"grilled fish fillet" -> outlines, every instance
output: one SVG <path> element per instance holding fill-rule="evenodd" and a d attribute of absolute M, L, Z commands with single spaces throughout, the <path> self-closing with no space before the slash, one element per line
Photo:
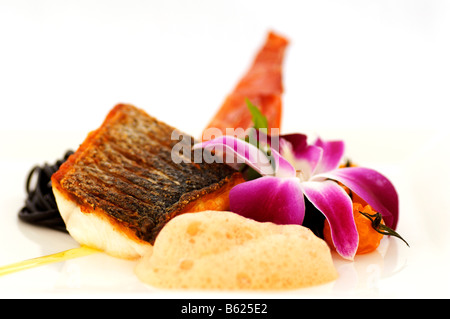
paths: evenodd
<path fill-rule="evenodd" d="M 157 120 L 134 106 L 125 104 L 120 104 L 112 109 L 99 129 L 91 132 L 79 148 L 60 168 L 52 177 L 52 186 L 58 207 L 68 231 L 75 240 L 82 244 L 100 249 L 111 255 L 122 258 L 137 258 L 151 250 L 156 236 L 168 221 L 179 214 L 207 210 L 225 210 L 229 208 L 228 194 L 231 188 L 244 181 L 242 175 L 225 164 L 217 163 L 195 163 L 172 160 L 172 148 L 181 141 L 171 139 L 174 128 Z M 189 149 L 194 140 L 189 137 Z"/>

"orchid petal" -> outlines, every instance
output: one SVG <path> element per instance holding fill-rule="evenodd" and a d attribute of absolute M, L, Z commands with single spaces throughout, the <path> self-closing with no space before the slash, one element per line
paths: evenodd
<path fill-rule="evenodd" d="M 271 154 L 270 157 L 275 161 L 276 165 L 276 169 L 275 176 L 277 177 L 281 177 L 285 178 L 294 177 L 296 176 L 296 171 L 295 169 L 290 162 L 274 149 L 270 149 Z"/>
<path fill-rule="evenodd" d="M 282 135 L 280 139 L 280 153 L 293 165 L 297 172 L 301 172 L 304 180 L 308 180 L 312 175 L 320 161 L 323 152 L 321 148 L 316 146 L 307 144 L 307 136 L 303 134 L 289 134 L 287 135 Z"/>
<path fill-rule="evenodd" d="M 236 162 L 241 163 L 245 163 L 262 175 L 273 175 L 275 172 L 266 154 L 256 147 L 240 139 L 230 136 L 220 136 L 220 137 L 204 142 L 193 145 L 193 149 L 203 148 L 215 151 L 216 155 L 224 152 L 226 163 L 233 164 Z"/>
<path fill-rule="evenodd" d="M 328 178 L 339 181 L 350 189 L 368 203 L 373 209 L 381 214 L 386 225 L 392 229 L 396 229 L 399 213 L 399 206 L 398 195 L 393 185 L 388 179 L 378 172 L 371 169 L 360 167 L 350 167 L 334 170 L 314 177 L 314 179 L 322 177 Z"/>
<path fill-rule="evenodd" d="M 281 177 L 291 177 L 295 176 L 295 168 L 275 150 L 270 150 L 270 156 L 255 146 L 242 140 L 232 136 L 221 136 L 212 140 L 196 144 L 192 147 L 195 149 L 201 148 L 212 149 L 219 152 L 224 151 L 226 156 L 227 163 L 237 161 L 248 165 L 264 176 L 269 175 L 275 175 Z M 232 155 L 233 159 L 228 158 Z"/>
<path fill-rule="evenodd" d="M 343 188 L 333 181 L 327 181 L 317 182 L 309 181 L 301 184 L 305 195 L 316 208 L 323 213 L 330 225 L 332 239 L 338 253 L 344 258 L 352 260 L 354 257 L 358 248 L 359 238 L 353 215 L 352 203 L 348 195 Z"/>
<path fill-rule="evenodd" d="M 318 138 L 314 144 L 316 147 L 320 147 L 323 151 L 322 157 L 320 161 L 315 170 L 314 174 L 318 174 L 336 169 L 339 165 L 343 157 L 345 146 L 344 141 L 323 141 L 322 139 Z"/>
<path fill-rule="evenodd" d="M 289 177 L 299 175 L 297 172 L 301 173 L 304 180 L 308 180 L 311 176 L 322 156 L 322 148 L 312 145 L 308 145 L 306 135 L 297 133 L 284 135 L 267 135 L 267 129 L 257 129 L 251 128 L 246 131 L 246 133 L 252 144 L 258 142 L 260 147 L 270 147 L 272 151 L 277 151 L 274 153 L 277 157 L 277 162 L 281 162 L 286 161 L 293 166 L 294 170 L 288 169 L 283 169 L 277 172 L 276 177 Z"/>
<path fill-rule="evenodd" d="M 272 222 L 278 224 L 302 224 L 305 211 L 303 194 L 301 190 L 300 181 L 296 178 L 281 178 L 266 176 L 254 180 L 239 184 L 232 189 L 229 194 L 231 211 L 245 217 L 253 219 L 260 222 Z"/>

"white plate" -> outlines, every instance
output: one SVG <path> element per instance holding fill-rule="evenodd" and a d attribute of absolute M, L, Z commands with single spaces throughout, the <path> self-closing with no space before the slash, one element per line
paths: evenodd
<path fill-rule="evenodd" d="M 286 298 L 309 297 L 385 297 L 390 298 L 419 297 L 450 298 L 450 282 L 448 272 L 450 265 L 449 250 L 450 236 L 447 230 L 450 221 L 446 182 L 450 179 L 449 169 L 444 169 L 450 158 L 448 148 L 450 137 L 449 133 L 425 132 L 397 134 L 395 138 L 388 139 L 392 132 L 381 135 L 360 134 L 357 139 L 349 135 L 345 136 L 350 155 L 367 165 L 382 172 L 392 180 L 398 190 L 400 198 L 400 218 L 398 231 L 410 244 L 410 248 L 396 238 L 385 238 L 376 252 L 359 256 L 352 263 L 333 255 L 340 278 L 326 285 L 292 291 L 255 293 L 251 292 L 204 292 L 164 291 L 142 284 L 133 273 L 135 262 L 114 258 L 101 253 L 35 268 L 0 277 L 0 297 L 74 297 L 78 296 L 158 298 L 167 297 L 275 297 Z M 1 167 L 0 202 L 1 211 L 0 236 L 0 266 L 77 247 L 77 243 L 68 234 L 26 224 L 18 220 L 17 214 L 25 198 L 24 184 L 27 175 L 33 164 L 51 163 L 73 145 L 82 133 L 72 134 L 64 133 L 60 143 L 53 137 L 54 144 L 36 147 L 34 153 L 12 152 L 10 156 L 2 155 L 0 162 Z M 3 145 L 23 145 L 24 149 L 31 147 L 29 143 L 13 132 L 4 132 Z M 33 139 L 44 141 L 55 135 L 50 132 L 34 132 Z M 385 141 L 384 146 L 369 156 L 369 152 L 380 138 Z M 386 154 L 386 149 L 391 149 L 389 161 L 373 154 Z M 414 139 L 416 147 L 411 148 L 406 137 Z M 358 157 L 353 149 L 358 149 Z"/>

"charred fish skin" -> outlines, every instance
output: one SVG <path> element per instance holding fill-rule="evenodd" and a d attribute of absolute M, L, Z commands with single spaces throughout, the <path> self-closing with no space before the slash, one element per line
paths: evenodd
<path fill-rule="evenodd" d="M 216 210 L 227 209 L 227 192 L 235 185 L 243 181 L 242 175 L 227 165 L 220 163 L 195 163 L 183 161 L 172 161 L 172 148 L 180 141 L 170 139 L 174 128 L 152 117 L 140 109 L 128 104 L 120 104 L 112 109 L 99 129 L 91 133 L 79 148 L 60 168 L 52 177 L 52 185 L 68 199 L 77 203 L 83 213 L 101 213 L 124 229 L 131 231 L 138 239 L 152 244 L 162 227 L 174 216 L 188 211 L 215 206 Z M 193 145 L 196 141 L 190 137 L 186 139 Z M 201 200 L 207 197 L 207 202 Z"/>

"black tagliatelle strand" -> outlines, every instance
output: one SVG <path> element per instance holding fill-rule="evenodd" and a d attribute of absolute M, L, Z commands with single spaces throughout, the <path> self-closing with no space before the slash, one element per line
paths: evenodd
<path fill-rule="evenodd" d="M 24 207 L 20 210 L 18 215 L 20 220 L 30 224 L 41 226 L 61 231 L 67 232 L 64 222 L 58 210 L 51 184 L 51 177 L 68 158 L 74 152 L 70 151 L 67 151 L 63 159 L 57 160 L 55 164 L 51 165 L 45 164 L 42 166 L 35 166 L 30 172 L 26 181 L 26 188 L 27 196 Z M 35 185 L 31 185 L 32 179 L 36 179 Z"/>

